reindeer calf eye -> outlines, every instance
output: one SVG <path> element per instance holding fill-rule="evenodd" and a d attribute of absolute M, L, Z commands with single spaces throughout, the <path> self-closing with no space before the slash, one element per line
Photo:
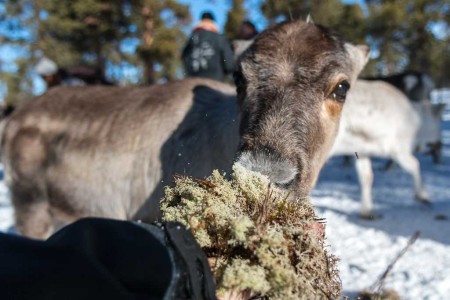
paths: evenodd
<path fill-rule="evenodd" d="M 344 102 L 348 91 L 350 88 L 350 84 L 346 81 L 342 81 L 336 86 L 332 92 L 329 97 L 334 100 L 341 102 Z"/>

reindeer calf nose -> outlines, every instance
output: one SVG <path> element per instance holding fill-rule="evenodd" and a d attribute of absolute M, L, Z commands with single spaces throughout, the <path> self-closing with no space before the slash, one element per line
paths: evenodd
<path fill-rule="evenodd" d="M 248 170 L 261 173 L 262 174 L 268 176 L 269 180 L 276 185 L 281 188 L 287 188 L 291 185 L 295 178 L 298 172 L 297 168 L 293 164 L 287 160 L 279 158 L 279 156 L 264 153 L 245 151 L 247 152 L 242 152 L 237 161 L 241 165 Z"/>

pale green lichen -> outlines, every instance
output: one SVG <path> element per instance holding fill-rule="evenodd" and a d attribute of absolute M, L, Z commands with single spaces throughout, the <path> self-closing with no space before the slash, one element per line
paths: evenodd
<path fill-rule="evenodd" d="M 234 234 L 234 240 L 230 240 L 228 244 L 235 245 L 242 244 L 247 245 L 247 235 L 250 230 L 254 229 L 255 226 L 253 221 L 247 216 L 239 216 L 237 219 L 232 221 L 230 225 L 231 229 Z"/>
<path fill-rule="evenodd" d="M 174 186 L 167 189 L 161 205 L 164 221 L 179 221 L 190 228 L 202 248 L 210 259 L 212 270 L 216 279 L 218 296 L 230 291 L 250 291 L 252 295 L 262 295 L 271 299 L 324 299 L 339 298 L 341 291 L 341 285 L 337 270 L 337 259 L 325 251 L 323 238 L 318 236 L 316 219 L 313 208 L 308 200 L 290 200 L 286 194 L 280 190 L 269 186 L 269 180 L 263 175 L 248 171 L 238 165 L 234 165 L 231 180 L 227 180 L 216 171 L 206 180 L 183 177 L 176 177 Z"/>
<path fill-rule="evenodd" d="M 245 290 L 249 289 L 253 291 L 257 291 L 263 294 L 267 293 L 271 290 L 271 285 L 266 279 L 266 273 L 264 269 L 259 266 L 253 265 L 250 261 L 246 260 L 238 259 L 232 259 L 230 263 L 224 271 L 222 278 L 223 285 L 227 286 L 231 290 Z"/>

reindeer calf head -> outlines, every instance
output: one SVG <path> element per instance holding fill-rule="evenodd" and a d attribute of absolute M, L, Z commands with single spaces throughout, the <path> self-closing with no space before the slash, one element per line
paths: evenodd
<path fill-rule="evenodd" d="M 280 187 L 294 191 L 297 197 L 306 197 L 314 185 L 319 172 L 334 141 L 338 128 L 342 108 L 345 102 L 347 92 L 368 59 L 368 46 L 356 46 L 342 41 L 323 27 L 309 23 L 298 21 L 282 23 L 260 34 L 249 48 L 241 56 L 235 78 L 241 112 L 241 138 L 238 162 L 246 168 L 267 175 L 272 182 Z"/>

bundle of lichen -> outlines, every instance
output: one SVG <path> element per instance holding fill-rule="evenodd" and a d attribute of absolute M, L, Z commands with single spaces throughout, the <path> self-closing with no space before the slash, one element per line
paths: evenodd
<path fill-rule="evenodd" d="M 260 295 L 275 299 L 324 299 L 339 298 L 341 291 L 341 284 L 336 267 L 337 259 L 325 251 L 323 239 L 317 231 L 317 221 L 312 207 L 308 200 L 288 200 L 288 195 L 275 188 L 269 188 L 268 179 L 260 174 L 248 171 L 235 164 L 231 181 L 226 180 L 216 170 L 206 181 L 187 177 L 176 177 L 174 187 L 167 187 L 165 196 L 161 204 L 164 221 L 178 221 L 188 226 L 209 258 L 212 269 L 216 279 L 218 296 L 222 296 L 228 292 L 242 292 L 248 295 Z"/>

